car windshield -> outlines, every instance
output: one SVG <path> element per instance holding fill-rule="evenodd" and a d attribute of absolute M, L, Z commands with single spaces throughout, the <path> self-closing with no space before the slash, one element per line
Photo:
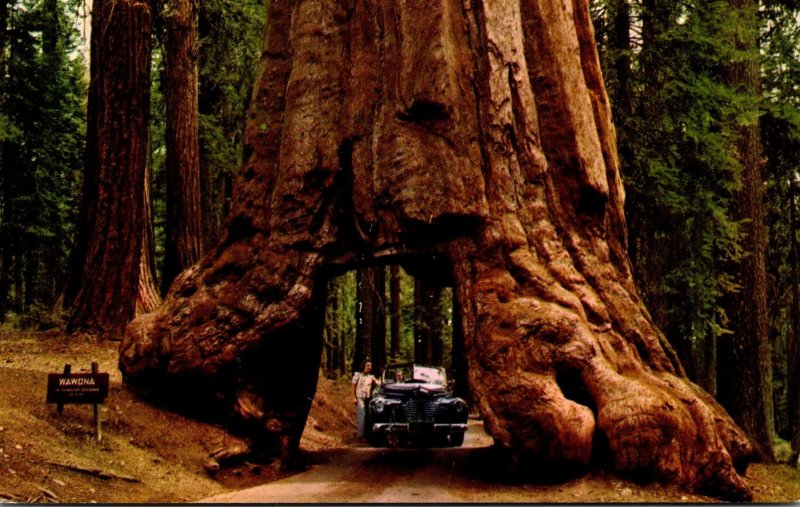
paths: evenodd
<path fill-rule="evenodd" d="M 413 378 L 412 375 L 412 365 L 397 365 L 393 366 L 389 366 L 384 370 L 383 379 L 383 383 L 388 383 L 405 382 Z"/>
<path fill-rule="evenodd" d="M 395 383 L 399 382 L 410 383 L 430 383 L 440 385 L 446 385 L 445 371 L 441 368 L 407 364 L 398 365 L 389 366 L 384 370 L 383 377 L 383 383 Z"/>

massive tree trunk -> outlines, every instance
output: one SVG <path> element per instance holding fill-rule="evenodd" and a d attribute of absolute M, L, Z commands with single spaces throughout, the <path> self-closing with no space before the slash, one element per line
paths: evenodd
<path fill-rule="evenodd" d="M 199 259 L 202 249 L 201 207 L 198 127 L 198 12 L 195 0 L 172 0 L 167 2 L 164 12 L 165 36 L 164 53 L 165 61 L 166 143 L 166 205 L 167 209 L 165 255 L 162 282 L 164 293 L 176 275 Z"/>
<path fill-rule="evenodd" d="M 773 444 L 774 433 L 771 356 L 768 335 L 769 328 L 767 300 L 766 251 L 767 241 L 764 213 L 762 170 L 762 153 L 758 121 L 743 121 L 736 117 L 741 124 L 737 126 L 736 148 L 741 167 L 741 188 L 735 197 L 732 214 L 736 220 L 741 221 L 743 257 L 738 263 L 736 279 L 740 286 L 738 291 L 730 296 L 730 336 L 719 340 L 718 398 L 755 444 L 762 458 L 771 461 L 775 459 Z M 745 57 L 730 64 L 728 74 L 729 83 L 753 105 L 746 111 L 757 118 L 760 93 L 760 64 L 757 41 L 758 33 L 757 0 L 730 0 L 729 5 L 744 28 L 735 42 L 737 50 L 747 53 Z"/>
<path fill-rule="evenodd" d="M 593 457 L 619 471 L 669 482 L 734 499 L 750 498 L 749 488 L 739 475 L 753 454 L 745 435 L 709 395 L 686 379 L 675 355 L 650 318 L 636 290 L 626 252 L 626 232 L 614 134 L 585 1 L 515 0 L 496 2 L 443 0 L 425 3 L 312 0 L 272 0 L 260 78 L 247 124 L 246 160 L 237 183 L 227 229 L 220 243 L 198 264 L 179 275 L 160 310 L 137 319 L 128 327 L 119 362 L 126 380 L 142 385 L 177 386 L 192 381 L 192 393 L 218 400 L 253 432 L 264 451 L 288 457 L 296 450 L 315 389 L 321 349 L 320 315 L 327 277 L 348 267 L 391 261 L 416 264 L 413 276 L 450 278 L 459 310 L 471 392 L 489 432 L 521 472 L 535 464 L 546 470 L 581 470 Z"/>
<path fill-rule="evenodd" d="M 112 338 L 120 336 L 126 325 L 133 318 L 139 287 L 139 276 L 142 252 L 144 217 L 144 191 L 147 150 L 150 85 L 151 29 L 150 3 L 143 0 L 95 0 L 93 5 L 91 82 L 87 118 L 87 152 L 81 222 L 74 267 L 79 271 L 73 273 L 74 299 L 71 303 L 70 328 L 100 333 Z"/>

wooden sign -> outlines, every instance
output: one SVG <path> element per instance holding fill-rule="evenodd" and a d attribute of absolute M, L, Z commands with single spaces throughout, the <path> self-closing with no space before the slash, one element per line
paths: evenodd
<path fill-rule="evenodd" d="M 109 380 L 109 373 L 70 373 L 52 373 L 48 375 L 47 396 L 47 402 L 60 404 L 69 403 L 94 404 L 103 403 L 108 396 Z"/>
<path fill-rule="evenodd" d="M 73 403 L 92 404 L 94 416 L 96 437 L 99 442 L 102 438 L 101 425 L 101 418 L 98 404 L 103 403 L 108 395 L 109 379 L 109 373 L 99 373 L 98 364 L 94 361 L 91 365 L 91 373 L 85 373 L 71 374 L 71 365 L 66 364 L 62 374 L 52 373 L 48 375 L 47 398 L 47 403 L 57 403 L 57 411 L 62 413 L 64 403 Z"/>

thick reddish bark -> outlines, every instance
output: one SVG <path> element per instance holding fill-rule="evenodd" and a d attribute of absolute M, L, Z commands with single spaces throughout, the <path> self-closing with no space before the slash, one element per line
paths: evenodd
<path fill-rule="evenodd" d="M 86 120 L 86 143 L 84 153 L 84 164 L 81 199 L 75 244 L 70 252 L 69 267 L 69 276 L 65 290 L 64 303 L 65 309 L 71 306 L 83 282 L 82 276 L 92 227 L 95 222 L 96 205 L 99 189 L 98 135 L 100 131 L 100 122 L 103 117 L 103 102 L 101 72 L 103 68 L 100 62 L 102 51 L 102 41 L 100 35 L 104 21 L 101 15 L 105 0 L 99 0 L 92 3 L 91 33 L 95 35 L 90 38 L 90 79 L 88 85 Z"/>
<path fill-rule="evenodd" d="M 144 219 L 144 185 L 147 151 L 150 88 L 151 22 L 150 3 L 142 0 L 103 0 L 93 3 L 92 62 L 87 124 L 87 153 L 81 222 L 75 267 L 81 271 L 73 284 L 77 289 L 71 305 L 69 327 L 103 334 L 110 338 L 118 337 L 133 316 L 138 293 Z"/>
<path fill-rule="evenodd" d="M 164 10 L 165 36 L 164 52 L 165 62 L 166 142 L 166 198 L 167 218 L 165 228 L 166 235 L 164 267 L 162 275 L 162 284 L 165 292 L 177 274 L 198 261 L 202 250 L 201 205 L 199 156 L 198 91 L 198 13 L 196 0 L 169 0 Z"/>
<path fill-rule="evenodd" d="M 752 452 L 744 434 L 713 399 L 689 381 L 638 297 L 627 258 L 623 198 L 609 105 L 600 72 L 586 2 L 535 0 L 411 2 L 272 1 L 261 74 L 247 124 L 246 160 L 237 184 L 227 229 L 220 243 L 199 263 L 179 276 L 160 310 L 131 323 L 121 349 L 120 367 L 128 381 L 165 387 L 191 381 L 196 394 L 227 401 L 228 411 L 247 424 L 265 450 L 287 456 L 297 448 L 315 387 L 321 341 L 320 318 L 326 278 L 347 267 L 399 262 L 432 283 L 453 284 L 461 331 L 471 393 L 494 440 L 522 470 L 533 464 L 548 470 L 581 470 L 594 454 L 611 468 L 732 498 L 749 498 L 749 489 L 733 466 L 745 467 Z"/>

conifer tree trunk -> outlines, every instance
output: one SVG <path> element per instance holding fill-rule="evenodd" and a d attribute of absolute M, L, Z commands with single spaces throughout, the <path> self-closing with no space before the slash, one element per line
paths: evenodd
<path fill-rule="evenodd" d="M 415 277 L 414 282 L 414 362 L 422 364 L 429 364 L 431 353 L 432 344 L 430 342 L 430 334 L 426 328 L 428 324 L 425 317 L 424 312 L 425 296 L 423 282 L 419 279 Z"/>
<path fill-rule="evenodd" d="M 0 139 L 0 323 L 5 321 L 9 302 L 11 251 L 9 227 L 11 223 L 9 212 L 11 200 L 10 177 L 11 169 L 7 160 L 5 142 Z M 5 0 L 0 0 L 0 70 L 3 76 L 7 75 L 8 20 L 9 10 L 9 3 Z M 6 101 L 6 79 L 0 79 L 0 108 L 4 108 Z"/>
<path fill-rule="evenodd" d="M 96 0 L 93 5 L 91 83 L 87 116 L 87 151 L 81 225 L 75 268 L 80 265 L 79 272 L 73 272 L 74 298 L 71 304 L 70 328 L 100 333 L 112 338 L 120 336 L 125 326 L 133 317 L 139 288 L 139 278 L 144 232 L 144 190 L 147 149 L 150 88 L 151 24 L 150 3 L 142 0 Z"/>
<path fill-rule="evenodd" d="M 629 119 L 633 112 L 632 98 L 633 94 L 631 74 L 631 52 L 632 48 L 630 35 L 631 23 L 630 0 L 614 0 L 613 7 L 614 48 L 616 52 L 615 67 L 618 88 L 616 96 L 612 103 L 615 107 L 614 114 L 617 119 L 621 118 Z"/>
<path fill-rule="evenodd" d="M 101 127 L 100 122 L 102 118 L 103 104 L 101 72 L 103 68 L 100 62 L 102 46 L 101 34 L 105 22 L 102 15 L 105 0 L 100 0 L 92 3 L 90 51 L 89 60 L 90 67 L 87 100 L 86 123 L 86 141 L 84 153 L 84 162 L 81 197 L 75 242 L 71 250 L 69 260 L 69 271 L 64 297 L 64 308 L 70 308 L 83 282 L 83 270 L 87 255 L 90 237 L 92 233 L 91 228 L 95 222 L 99 185 L 98 137 Z"/>
<path fill-rule="evenodd" d="M 327 314 L 325 321 L 326 340 L 324 345 L 325 355 L 325 362 L 326 376 L 329 378 L 335 378 L 339 370 L 338 364 L 340 336 L 339 327 L 339 289 L 338 284 L 335 279 L 329 283 L 327 296 L 326 309 Z"/>
<path fill-rule="evenodd" d="M 338 342 L 337 343 L 338 347 L 336 360 L 337 370 L 340 375 L 344 375 L 348 371 L 347 366 L 347 344 L 348 338 L 346 334 L 345 321 L 340 312 L 338 320 L 339 324 L 337 331 Z M 347 286 L 345 283 L 339 283 L 337 289 L 337 300 L 342 301 L 342 298 Z"/>
<path fill-rule="evenodd" d="M 792 461 L 796 463 L 800 455 L 800 277 L 798 273 L 798 260 L 799 262 L 797 239 L 797 208 L 796 197 L 800 188 L 796 180 L 790 182 L 790 246 L 791 284 L 790 332 L 787 350 L 787 371 L 788 383 L 787 396 L 790 433 L 792 452 Z"/>
<path fill-rule="evenodd" d="M 463 326 L 461 320 L 461 313 L 457 297 L 453 299 L 453 314 L 452 359 L 453 379 L 454 383 L 453 390 L 454 394 L 466 400 L 471 404 L 472 398 L 469 388 L 469 382 L 468 375 L 469 367 L 466 354 L 464 353 L 465 342 Z"/>
<path fill-rule="evenodd" d="M 356 321 L 356 351 L 354 356 L 353 371 L 360 371 L 361 364 L 365 358 L 370 358 L 374 372 L 380 372 L 385 364 L 386 319 L 385 308 L 385 267 L 370 267 L 357 270 Z"/>
<path fill-rule="evenodd" d="M 774 433 L 771 354 L 768 338 L 769 325 L 766 290 L 767 282 L 765 262 L 767 241 L 765 228 L 762 171 L 762 150 L 757 120 L 738 125 L 736 145 L 741 166 L 741 187 L 734 199 L 733 217 L 741 223 L 743 249 L 746 254 L 737 267 L 737 281 L 741 288 L 730 296 L 730 327 L 733 333 L 719 342 L 718 399 L 745 431 L 764 459 L 770 461 L 775 459 L 773 444 Z M 737 50 L 752 52 L 745 57 L 730 64 L 728 77 L 731 85 L 753 102 L 749 111 L 757 116 L 760 93 L 760 59 L 758 55 L 757 0 L 730 0 L 731 9 L 744 28 L 735 41 Z"/>
<path fill-rule="evenodd" d="M 748 499 L 751 492 L 741 476 L 753 452 L 743 432 L 710 396 L 687 379 L 673 351 L 653 322 L 638 295 L 631 273 L 615 140 L 586 0 L 435 1 L 355 2 L 349 6 L 332 0 L 271 1 L 266 46 L 246 130 L 246 159 L 238 180 L 225 233 L 213 251 L 175 280 L 162 307 L 130 324 L 121 348 L 120 367 L 127 381 L 158 390 L 178 403 L 189 391 L 202 400 L 219 400 L 219 417 L 233 416 L 248 428 L 260 450 L 285 459 L 296 452 L 316 387 L 322 340 L 321 317 L 328 274 L 334 269 L 427 259 L 454 285 L 471 392 L 489 433 L 519 472 L 584 470 L 591 458 L 621 472 L 677 484 L 732 499 Z"/>
<path fill-rule="evenodd" d="M 200 184 L 198 117 L 198 15 L 196 0 L 168 0 L 163 15 L 165 30 L 164 56 L 165 61 L 166 143 L 166 205 L 167 209 L 165 253 L 162 286 L 164 293 L 176 275 L 199 259 L 202 249 L 202 216 Z"/>
<path fill-rule="evenodd" d="M 416 362 L 423 364 L 442 365 L 442 353 L 443 349 L 442 336 L 444 324 L 441 313 L 442 295 L 442 288 L 432 284 L 423 279 L 415 278 L 414 306 L 415 324 L 415 349 L 414 353 Z"/>
<path fill-rule="evenodd" d="M 390 265 L 390 355 L 393 361 L 397 361 L 400 355 L 401 335 L 401 290 L 400 267 L 397 265 Z"/>
<path fill-rule="evenodd" d="M 145 178 L 143 195 L 144 205 L 144 213 L 143 217 L 144 223 L 140 265 L 138 290 L 135 311 L 136 316 L 154 311 L 162 301 L 158 289 L 155 256 L 155 237 L 153 221 L 152 203 L 150 191 L 151 170 L 148 164 L 145 170 Z"/>

